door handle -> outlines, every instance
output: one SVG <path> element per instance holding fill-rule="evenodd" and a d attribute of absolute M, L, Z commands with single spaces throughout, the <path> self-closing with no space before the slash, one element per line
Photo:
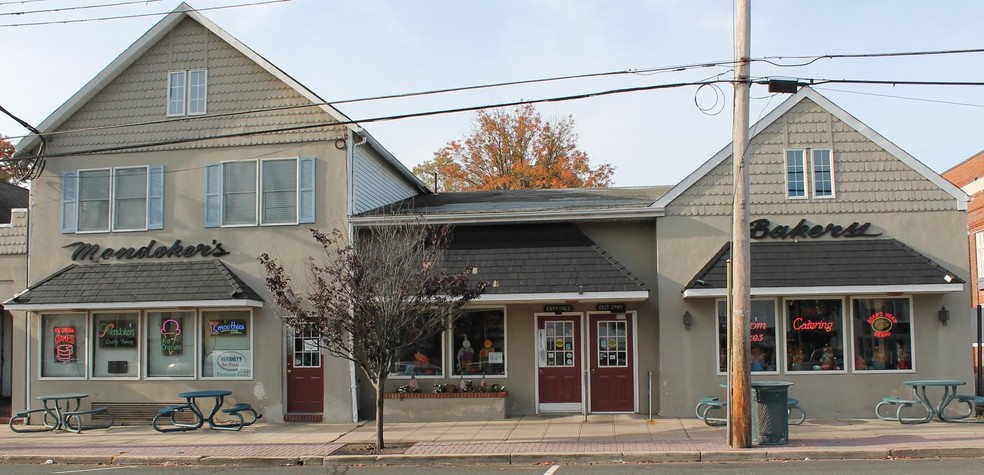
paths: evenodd
<path fill-rule="evenodd" d="M 291 373 L 292 371 L 292 369 L 288 369 L 287 372 L 287 373 Z"/>

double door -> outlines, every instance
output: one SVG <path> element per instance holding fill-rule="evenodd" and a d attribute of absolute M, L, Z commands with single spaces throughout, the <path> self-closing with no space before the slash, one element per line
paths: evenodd
<path fill-rule="evenodd" d="M 536 315 L 537 370 L 537 396 L 538 412 L 583 412 L 586 399 L 589 405 L 588 412 L 632 412 L 636 410 L 636 395 L 633 330 L 634 313 L 624 314 L 589 314 L 586 321 L 587 337 L 583 334 L 584 318 L 579 312 L 559 315 Z"/>

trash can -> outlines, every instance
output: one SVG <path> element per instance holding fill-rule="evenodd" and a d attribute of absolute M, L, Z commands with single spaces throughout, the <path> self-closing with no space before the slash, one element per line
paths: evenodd
<path fill-rule="evenodd" d="M 775 381 L 758 381 L 751 383 L 753 400 L 752 404 L 753 442 L 759 445 L 788 445 L 788 387 L 794 383 Z"/>

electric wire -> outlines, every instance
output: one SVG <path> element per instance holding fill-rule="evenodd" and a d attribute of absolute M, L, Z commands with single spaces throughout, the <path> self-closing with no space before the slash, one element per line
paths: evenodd
<path fill-rule="evenodd" d="M 60 24 L 85 23 L 83 22 L 125 19 L 153 16 L 165 16 L 174 13 L 174 11 L 162 12 L 122 15 L 92 18 L 80 19 L 57 20 L 37 22 L 6 24 L 0 24 L 0 28 L 34 26 Z M 193 10 L 197 12 L 255 6 L 277 3 L 289 2 L 293 0 L 266 0 L 254 2 L 230 5 L 199 8 Z"/>
<path fill-rule="evenodd" d="M 0 16 L 25 15 L 40 13 L 45 13 L 78 10 L 88 9 L 103 8 L 136 4 L 146 4 L 164 1 L 162 0 L 132 0 L 130 1 L 106 4 L 64 7 L 47 9 L 12 12 L 0 12 Z"/>
<path fill-rule="evenodd" d="M 815 89 L 835 92 L 870 96 L 917 101 L 950 105 L 954 105 L 971 107 L 984 108 L 984 104 L 976 104 L 963 102 L 939 100 L 914 97 L 874 93 L 855 91 L 825 87 L 819 87 Z"/>
<path fill-rule="evenodd" d="M 4 6 L 14 4 L 22 4 L 35 3 L 49 1 L 51 0 L 14 0 L 12 1 L 4 1 L 0 2 L 0 6 Z"/>

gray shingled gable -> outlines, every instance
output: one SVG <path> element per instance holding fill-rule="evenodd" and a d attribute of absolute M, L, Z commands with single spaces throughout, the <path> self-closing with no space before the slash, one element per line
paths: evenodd
<path fill-rule="evenodd" d="M 156 263 L 98 264 L 86 265 L 73 264 L 49 276 L 31 287 L 24 293 L 12 299 L 10 303 L 22 305 L 143 302 L 194 301 L 225 300 L 247 300 L 262 301 L 262 298 L 221 262 L 216 260 L 191 261 Z"/>
<path fill-rule="evenodd" d="M 618 208 L 648 208 L 672 187 L 666 186 L 647 187 L 568 189 L 512 190 L 462 192 L 439 193 L 420 195 L 356 215 L 358 217 L 400 214 L 418 214 L 503 213 L 529 211 L 602 210 Z"/>
<path fill-rule="evenodd" d="M 751 249 L 751 285 L 755 288 L 798 287 L 915 285 L 957 283 L 965 283 L 960 278 L 911 248 L 894 239 L 854 239 L 850 240 L 816 240 L 768 242 L 753 242 Z M 726 289 L 726 262 L 730 257 L 730 241 L 722 247 L 685 287 L 685 289 Z M 948 274 L 951 280 L 944 280 Z"/>
<path fill-rule="evenodd" d="M 546 224 L 470 226 L 456 226 L 453 230 L 452 244 L 446 252 L 444 267 L 450 271 L 477 268 L 477 273 L 470 276 L 471 280 L 487 282 L 486 294 L 507 294 L 646 291 L 644 285 L 622 265 L 573 225 L 568 223 Z"/>
<path fill-rule="evenodd" d="M 0 224 L 8 224 L 12 221 L 10 213 L 12 209 L 27 208 L 29 201 L 29 190 L 11 184 L 0 182 Z"/>

